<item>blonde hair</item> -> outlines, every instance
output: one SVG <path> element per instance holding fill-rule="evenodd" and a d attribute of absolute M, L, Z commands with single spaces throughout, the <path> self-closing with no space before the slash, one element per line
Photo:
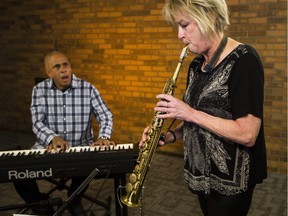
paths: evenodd
<path fill-rule="evenodd" d="M 211 38 L 215 33 L 220 34 L 224 32 L 228 27 L 230 23 L 229 20 L 229 15 L 228 8 L 226 4 L 225 0 L 168 0 L 163 8 L 163 15 L 166 21 L 170 22 L 175 24 L 175 16 L 182 14 L 187 15 L 197 23 L 200 30 L 202 34 L 209 38 Z"/>

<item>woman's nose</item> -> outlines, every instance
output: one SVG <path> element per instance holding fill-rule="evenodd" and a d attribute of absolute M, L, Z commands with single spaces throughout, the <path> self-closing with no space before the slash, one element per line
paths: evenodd
<path fill-rule="evenodd" d="M 184 31 L 179 25 L 178 30 L 178 37 L 181 41 L 185 36 L 184 35 Z"/>

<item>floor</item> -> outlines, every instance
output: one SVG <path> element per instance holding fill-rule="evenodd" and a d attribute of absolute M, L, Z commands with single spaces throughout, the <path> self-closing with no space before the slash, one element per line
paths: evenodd
<path fill-rule="evenodd" d="M 128 216 L 140 216 L 144 215 L 149 216 L 200 216 L 202 215 L 195 195 L 191 194 L 183 182 L 182 157 L 168 155 L 157 152 L 154 156 L 146 178 L 144 190 L 142 190 L 143 196 L 143 204 L 139 207 L 128 208 Z M 257 186 L 254 194 L 249 216 L 287 216 L 287 176 L 274 173 L 269 173 L 269 177 L 265 180 L 263 184 Z M 115 203 L 120 198 L 114 197 L 114 188 L 113 179 L 93 179 L 90 184 L 86 194 L 93 198 L 98 200 L 108 206 L 110 196 L 111 199 L 111 216 L 116 215 L 115 210 Z M 34 142 L 34 136 L 31 134 L 24 134 L 4 131 L 0 131 L 0 149 L 18 148 L 18 146 L 26 146 Z M 6 206 L 14 206 L 24 203 L 15 191 L 12 183 L 2 183 L 0 186 L 0 209 Z M 82 202 L 89 216 L 104 216 L 109 215 L 107 209 L 86 199 L 83 198 Z M 54 185 L 44 180 L 39 180 L 40 189 L 44 192 L 49 191 Z M 59 198 L 64 201 L 67 199 L 65 190 L 53 192 L 53 198 Z M 12 210 L 0 211 L 0 216 L 17 214 L 18 210 Z M 65 211 L 62 215 L 69 216 L 68 212 Z M 29 215 L 29 211 L 25 214 Z"/>

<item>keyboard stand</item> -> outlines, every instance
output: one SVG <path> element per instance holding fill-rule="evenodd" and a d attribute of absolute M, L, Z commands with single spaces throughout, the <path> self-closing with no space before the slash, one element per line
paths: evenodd
<path fill-rule="evenodd" d="M 70 206 L 74 199 L 78 197 L 85 187 L 87 187 L 91 181 L 99 172 L 99 171 L 96 167 L 90 174 L 82 183 L 68 198 L 68 199 L 64 201 L 62 205 L 60 206 L 59 207 L 53 215 L 54 216 L 61 216 L 64 211 Z"/>
<path fill-rule="evenodd" d="M 126 185 L 126 174 L 124 173 L 122 174 L 114 174 L 109 177 L 114 179 L 114 188 L 115 204 L 116 216 L 128 216 L 128 209 L 126 205 L 122 205 L 122 208 L 118 201 L 118 196 L 117 192 L 120 185 Z M 104 215 L 110 216 L 111 214 L 111 207 L 112 197 L 110 196 L 108 197 L 107 202 L 107 203 L 104 202 L 94 198 L 86 194 L 83 194 L 82 197 L 83 198 L 92 202 L 106 209 L 106 214 Z M 48 179 L 46 180 L 56 185 L 57 186 L 53 188 L 47 193 L 49 194 L 53 193 L 56 189 L 57 190 L 69 189 L 69 186 L 66 185 L 67 181 L 69 181 L 69 179 L 62 179 L 58 180 L 52 179 Z M 122 196 L 120 192 L 120 196 L 119 198 Z"/>
<path fill-rule="evenodd" d="M 54 180 L 56 179 L 45 179 L 49 182 L 55 185 L 57 185 L 48 192 L 47 193 L 48 195 L 53 193 L 54 191 L 58 190 L 60 191 L 64 189 L 68 190 L 69 188 L 70 187 L 65 184 L 71 179 L 67 178 L 69 179 L 64 178 L 66 179 Z M 82 197 L 90 201 L 107 209 L 110 209 L 110 207 L 109 203 L 105 203 L 99 200 L 93 198 L 85 194 L 83 194 Z"/>

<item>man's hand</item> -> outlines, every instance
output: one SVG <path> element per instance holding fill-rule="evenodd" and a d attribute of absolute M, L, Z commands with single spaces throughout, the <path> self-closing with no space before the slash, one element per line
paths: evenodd
<path fill-rule="evenodd" d="M 116 146 L 115 145 L 114 141 L 112 141 L 108 139 L 104 139 L 100 137 L 99 139 L 91 144 L 91 146 L 98 146 L 103 147 L 101 146 L 106 147 L 108 147 L 106 148 L 110 147 L 110 145 Z"/>
<path fill-rule="evenodd" d="M 51 142 L 47 147 L 47 151 L 50 152 L 53 150 L 54 154 L 55 153 L 59 152 L 56 150 L 59 148 L 63 151 L 67 150 L 68 148 L 69 150 L 69 143 L 61 138 L 62 137 L 57 136 L 53 138 Z"/>

